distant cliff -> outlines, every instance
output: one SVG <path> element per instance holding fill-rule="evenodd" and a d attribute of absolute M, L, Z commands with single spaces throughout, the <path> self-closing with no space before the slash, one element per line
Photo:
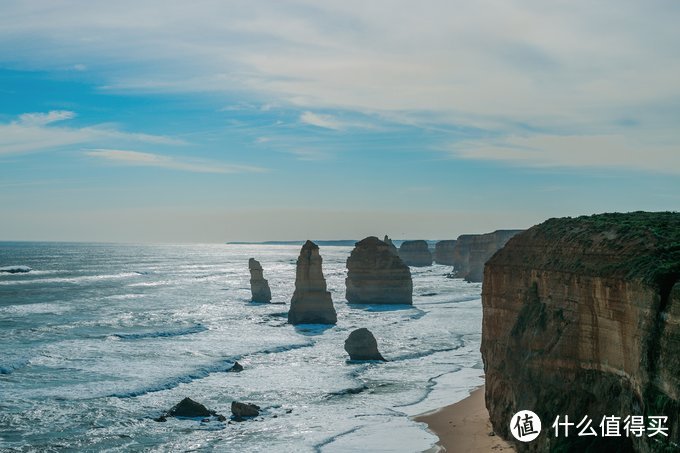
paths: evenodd
<path fill-rule="evenodd" d="M 522 409 L 533 410 L 543 421 L 543 433 L 531 443 L 515 443 L 519 451 L 615 451 L 668 452 L 680 449 L 680 213 L 605 214 L 588 217 L 551 219 L 514 237 L 486 264 L 482 293 L 483 317 L 482 352 L 486 376 L 486 400 L 495 432 L 513 442 L 508 426 L 513 414 Z M 602 437 L 599 424 L 604 415 L 621 417 L 621 431 L 626 416 L 667 416 L 668 436 Z M 551 426 L 557 415 L 568 415 L 570 420 L 577 423 L 587 414 L 598 433 L 598 437 L 578 437 L 574 427 L 569 438 L 556 438 Z"/>
<path fill-rule="evenodd" d="M 461 235 L 456 242 L 453 253 L 453 272 L 455 276 L 464 278 L 468 281 L 473 282 L 481 282 L 483 278 L 484 265 L 488 259 L 492 257 L 495 253 L 505 245 L 510 238 L 523 230 L 497 230 L 491 233 L 470 235 Z"/>
<path fill-rule="evenodd" d="M 454 265 L 454 252 L 456 240 L 443 240 L 437 242 L 435 246 L 434 260 L 437 264 L 450 265 Z"/>

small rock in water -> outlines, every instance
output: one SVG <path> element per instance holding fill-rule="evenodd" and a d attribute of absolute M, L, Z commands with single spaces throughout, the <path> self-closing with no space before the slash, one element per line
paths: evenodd
<path fill-rule="evenodd" d="M 222 416 L 221 414 L 217 416 L 217 420 L 221 422 L 223 422 L 227 420 L 227 419 L 223 414 Z"/>
<path fill-rule="evenodd" d="M 378 350 L 376 339 L 368 329 L 364 328 L 360 328 L 351 332 L 344 345 L 345 349 L 350 356 L 351 360 L 368 361 L 372 360 L 385 361 L 385 360 Z"/>
<path fill-rule="evenodd" d="M 154 421 L 159 422 L 167 422 L 167 419 L 165 415 L 161 415 L 161 416 L 155 419 L 154 420 Z"/>
<path fill-rule="evenodd" d="M 255 417 L 259 415 L 260 407 L 254 404 L 237 402 L 238 401 L 233 401 L 231 405 L 231 411 L 236 420 L 241 420 L 245 417 Z"/>
<path fill-rule="evenodd" d="M 208 409 L 203 405 L 187 397 L 185 398 L 171 409 L 168 413 L 169 416 L 180 417 L 207 417 L 215 414 L 215 412 Z"/>
<path fill-rule="evenodd" d="M 27 273 L 31 271 L 32 269 L 27 266 L 19 265 L 17 266 L 10 266 L 0 267 L 0 273 L 12 273 L 10 274 L 19 273 Z"/>
<path fill-rule="evenodd" d="M 227 372 L 240 372 L 244 370 L 243 366 L 239 364 L 240 363 L 236 361 L 233 366 L 229 369 L 228 368 Z"/>

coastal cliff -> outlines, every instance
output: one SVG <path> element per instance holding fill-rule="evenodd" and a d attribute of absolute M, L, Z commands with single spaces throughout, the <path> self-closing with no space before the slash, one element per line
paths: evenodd
<path fill-rule="evenodd" d="M 543 431 L 537 439 L 528 443 L 514 443 L 518 451 L 614 451 L 667 452 L 680 450 L 680 282 L 680 213 L 605 214 L 588 217 L 551 219 L 514 237 L 486 263 L 482 293 L 483 315 L 482 351 L 486 378 L 486 402 L 495 432 L 507 440 L 514 441 L 509 426 L 512 415 L 521 409 L 533 410 L 543 421 Z M 643 435 L 627 437 L 623 431 L 623 420 L 629 416 L 644 416 L 646 427 L 650 416 L 667 416 L 668 437 Z M 592 418 L 598 437 L 580 437 L 573 426 L 570 437 L 556 437 L 552 425 L 558 415 L 577 423 L 585 416 Z M 602 416 L 621 416 L 621 437 L 602 437 L 599 426 Z"/>
<path fill-rule="evenodd" d="M 470 235 L 461 235 L 456 242 L 453 255 L 454 267 L 454 276 L 461 277 L 470 282 L 481 282 L 483 278 L 484 265 L 489 258 L 506 244 L 509 239 L 523 230 L 497 230 L 491 233 Z"/>
<path fill-rule="evenodd" d="M 435 246 L 434 260 L 437 264 L 448 265 L 454 265 L 454 252 L 456 240 L 443 240 L 437 242 Z"/>
<path fill-rule="evenodd" d="M 412 240 L 410 241 L 404 241 L 399 248 L 399 256 L 406 265 L 417 267 L 424 267 L 431 266 L 433 261 L 432 253 L 430 251 L 427 242 L 424 240 Z"/>

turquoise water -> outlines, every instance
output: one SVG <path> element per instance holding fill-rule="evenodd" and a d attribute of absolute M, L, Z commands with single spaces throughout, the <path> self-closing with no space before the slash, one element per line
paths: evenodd
<path fill-rule="evenodd" d="M 41 243 L 0 243 L 0 266 L 30 265 L 31 273 L 0 274 L 0 451 L 422 451 L 437 442 L 435 437 L 408 417 L 462 399 L 469 390 L 483 383 L 479 348 L 481 333 L 480 285 L 443 277 L 450 267 L 412 268 L 414 283 L 414 306 L 349 306 L 344 299 L 345 261 L 352 247 L 321 246 L 324 272 L 338 313 L 338 326 L 291 326 L 286 323 L 287 305 L 293 292 L 298 245 L 124 245 Z M 152 421 L 187 395 L 228 416 L 231 400 L 254 402 L 263 408 L 262 417 L 244 423 L 170 419 L 166 424 Z M 367 326 L 375 335 L 387 363 L 349 364 L 342 344 L 352 329 Z M 251 256 L 261 261 L 276 304 L 251 304 L 247 261 Z M 226 373 L 236 359 L 246 368 L 242 373 Z"/>

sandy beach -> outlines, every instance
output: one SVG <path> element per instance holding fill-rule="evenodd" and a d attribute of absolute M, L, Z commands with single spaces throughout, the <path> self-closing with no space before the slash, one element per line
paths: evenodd
<path fill-rule="evenodd" d="M 439 437 L 438 445 L 448 453 L 487 452 L 510 452 L 515 451 L 512 446 L 497 436 L 491 435 L 492 429 L 484 400 L 484 386 L 473 392 L 470 396 L 463 400 L 430 413 L 415 417 L 416 421 L 426 423 L 431 431 Z"/>

